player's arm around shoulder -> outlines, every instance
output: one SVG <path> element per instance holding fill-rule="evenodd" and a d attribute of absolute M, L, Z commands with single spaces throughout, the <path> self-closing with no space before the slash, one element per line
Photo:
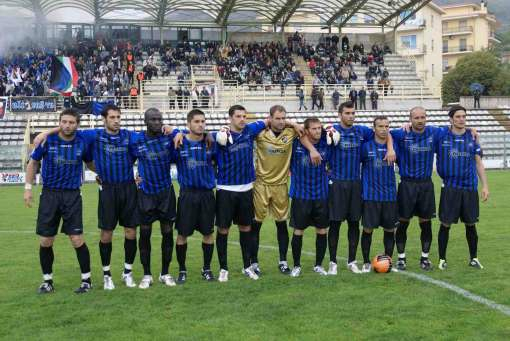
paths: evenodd
<path fill-rule="evenodd" d="M 394 146 L 394 141 L 392 136 L 391 133 L 389 133 L 387 139 L 387 152 L 383 160 L 387 161 L 388 164 L 392 164 L 392 163 L 396 162 L 397 158 L 396 148 Z"/>
<path fill-rule="evenodd" d="M 295 134 L 293 135 L 295 136 L 302 137 L 305 133 L 303 125 L 300 124 L 296 122 L 289 120 L 285 120 L 286 128 L 292 128 Z"/>
<path fill-rule="evenodd" d="M 55 134 L 57 134 L 60 130 L 60 128 L 59 127 L 55 127 L 48 130 L 44 131 L 40 133 L 34 138 L 33 143 L 34 147 L 36 148 L 40 145 L 44 144 L 49 136 Z"/>
<path fill-rule="evenodd" d="M 265 128 L 269 126 L 269 119 L 265 119 L 263 120 L 259 120 L 247 124 L 245 129 L 247 129 L 248 130 L 250 134 L 254 136 L 254 138 L 259 135 L 260 131 L 261 133 Z"/>
<path fill-rule="evenodd" d="M 321 155 L 317 150 L 310 140 L 307 134 L 303 134 L 299 139 L 299 142 L 309 151 L 312 164 L 316 166 L 320 165 L 323 160 Z"/>

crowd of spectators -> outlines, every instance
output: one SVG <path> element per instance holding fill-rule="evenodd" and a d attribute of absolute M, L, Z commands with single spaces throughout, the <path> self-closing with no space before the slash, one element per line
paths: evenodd
<path fill-rule="evenodd" d="M 314 83 L 327 84 L 336 84 L 349 85 L 359 78 L 354 69 L 353 65 L 356 64 L 366 67 L 365 78 L 369 88 L 380 81 L 389 79 L 389 72 L 384 66 L 384 55 L 392 52 L 387 45 L 381 46 L 377 44 L 372 45 L 370 49 L 366 50 L 363 43 L 355 44 L 351 46 L 347 37 L 345 36 L 340 40 L 339 36 L 335 35 L 321 35 L 317 44 L 313 45 L 307 44 L 298 32 L 288 39 L 288 47 L 304 58 L 314 76 Z"/>
<path fill-rule="evenodd" d="M 223 46 L 218 42 L 181 42 L 175 47 L 159 44 L 133 44 L 121 41 L 111 42 L 104 40 L 83 40 L 50 48 L 39 47 L 34 45 L 11 48 L 0 55 L 0 96 L 44 96 L 50 93 L 48 86 L 51 75 L 51 60 L 53 55 L 70 56 L 74 62 L 78 75 L 78 86 L 76 90 L 78 97 L 125 97 L 136 98 L 143 89 L 142 81 L 164 76 L 175 75 L 177 79 L 177 86 L 168 89 L 169 108 L 179 108 L 190 105 L 197 107 L 207 106 L 214 97 L 215 88 L 210 87 L 191 87 L 190 77 L 191 65 L 215 64 L 221 78 L 241 84 L 247 84 L 249 89 L 279 85 L 283 94 L 286 86 L 293 83 L 297 89 L 306 82 L 292 57 L 292 53 L 302 56 L 307 62 L 313 74 L 312 108 L 324 108 L 324 95 L 323 85 L 350 84 L 358 78 L 352 66 L 357 63 L 366 67 L 366 85 L 369 95 L 376 86 L 386 94 L 391 85 L 388 71 L 384 66 L 384 54 L 391 52 L 387 46 L 374 45 L 367 51 L 362 43 L 350 46 L 348 38 L 335 35 L 322 35 L 315 46 L 308 44 L 298 32 L 289 37 L 287 44 L 279 42 L 253 43 L 229 43 Z M 156 63 L 156 51 L 159 55 L 159 63 Z"/>
<path fill-rule="evenodd" d="M 304 84 L 304 78 L 296 67 L 290 48 L 279 42 L 268 42 L 266 43 L 231 43 L 221 48 L 216 59 L 219 74 L 223 79 L 236 81 L 240 84 L 248 84 L 250 89 L 271 84 L 280 84 L 285 86 L 289 84 Z"/>

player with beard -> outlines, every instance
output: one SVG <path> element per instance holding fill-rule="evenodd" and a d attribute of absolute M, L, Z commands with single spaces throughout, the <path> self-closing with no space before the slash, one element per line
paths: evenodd
<path fill-rule="evenodd" d="M 81 272 L 81 284 L 75 293 L 87 293 L 92 287 L 90 269 L 90 253 L 83 236 L 82 201 L 80 190 L 82 182 L 83 162 L 90 164 L 90 160 L 86 142 L 83 138 L 76 135 L 80 120 L 78 113 L 72 109 L 66 109 L 59 116 L 59 133 L 49 137 L 45 144 L 41 144 L 34 149 L 27 167 L 24 197 L 25 205 L 29 208 L 32 204 L 32 187 L 36 172 L 42 160 L 42 168 L 41 172 L 43 187 L 40 198 L 36 232 L 40 237 L 39 257 L 43 275 L 43 282 L 37 291 L 41 294 L 54 292 L 53 277 L 53 265 L 54 259 L 53 246 L 61 220 L 64 220 L 60 231 L 68 236 L 76 252 Z"/>
<path fill-rule="evenodd" d="M 213 163 L 215 155 L 215 146 L 207 148 L 206 138 L 204 133 L 206 124 L 205 114 L 201 110 L 193 109 L 187 114 L 187 125 L 189 132 L 184 137 L 180 146 L 173 151 L 178 173 L 178 180 L 180 187 L 177 209 L 176 229 L 178 233 L 176 241 L 176 253 L 179 266 L 179 273 L 176 284 L 184 284 L 187 278 L 186 258 L 187 248 L 187 238 L 197 231 L 202 234 L 202 245 L 203 257 L 202 278 L 207 281 L 214 281 L 214 277 L 210 266 L 214 248 L 214 237 L 215 199 L 213 191 L 215 184 L 215 169 Z"/>

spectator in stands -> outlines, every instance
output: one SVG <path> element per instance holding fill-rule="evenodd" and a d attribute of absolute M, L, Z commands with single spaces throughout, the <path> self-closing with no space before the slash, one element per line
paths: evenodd
<path fill-rule="evenodd" d="M 169 105 L 169 109 L 171 110 L 175 109 L 176 93 L 176 91 L 172 88 L 174 87 L 169 87 L 168 92 Z"/>
<path fill-rule="evenodd" d="M 349 100 L 354 103 L 356 110 L 358 107 L 358 94 L 355 88 L 354 87 L 350 89 L 349 96 Z"/>
<path fill-rule="evenodd" d="M 339 41 L 339 37 L 337 35 L 333 35 L 331 38 L 331 41 L 333 46 L 335 50 L 337 49 Z"/>
<path fill-rule="evenodd" d="M 138 107 L 138 102 L 137 104 L 138 96 L 138 89 L 136 86 L 132 85 L 130 90 L 131 108 L 132 109 L 137 109 Z"/>
<path fill-rule="evenodd" d="M 349 49 L 349 40 L 347 36 L 344 36 L 342 39 L 342 50 L 345 54 Z"/>
<path fill-rule="evenodd" d="M 190 90 L 186 87 L 183 90 L 183 109 L 188 109 L 190 100 L 191 94 Z M 214 96 L 211 97 L 214 99 Z"/>
<path fill-rule="evenodd" d="M 182 87 L 178 87 L 176 91 L 176 95 L 177 105 L 180 111 L 181 110 L 182 110 L 184 106 L 183 103 L 183 92 Z"/>
<path fill-rule="evenodd" d="M 208 108 L 209 104 L 209 99 L 210 95 L 208 91 L 204 85 L 200 93 L 201 103 L 201 107 L 204 108 Z"/>
<path fill-rule="evenodd" d="M 480 108 L 480 104 L 481 92 L 479 89 L 475 89 L 477 90 L 473 91 L 474 104 L 474 108 Z"/>
<path fill-rule="evenodd" d="M 371 102 L 372 110 L 378 110 L 378 102 L 379 96 L 378 92 L 374 89 L 370 94 L 370 98 Z"/>
<path fill-rule="evenodd" d="M 340 94 L 337 88 L 335 88 L 332 94 L 332 100 L 334 109 L 337 110 L 338 104 L 339 106 L 340 98 Z"/>
<path fill-rule="evenodd" d="M 374 86 L 374 79 L 370 77 L 368 78 L 367 79 L 367 88 L 369 91 L 373 90 Z"/>
<path fill-rule="evenodd" d="M 389 73 L 386 67 L 385 66 L 382 72 L 382 78 L 387 79 L 389 78 Z"/>
<path fill-rule="evenodd" d="M 311 94 L 312 104 L 312 110 L 314 110 L 317 105 L 318 110 L 319 109 L 318 98 L 319 94 L 319 90 L 317 86 L 313 86 Z"/>
<path fill-rule="evenodd" d="M 297 91 L 297 95 L 299 99 L 299 111 L 301 111 L 304 106 L 305 111 L 306 110 L 308 110 L 305 104 L 305 97 L 304 90 L 300 87 L 298 87 Z"/>
<path fill-rule="evenodd" d="M 321 87 L 319 91 L 318 97 L 319 105 L 319 110 L 324 110 L 324 97 L 325 95 L 324 88 Z"/>
<path fill-rule="evenodd" d="M 359 99 L 359 109 L 362 110 L 366 110 L 366 99 L 367 93 L 364 87 L 362 87 L 360 91 L 359 89 L 358 95 Z"/>
<path fill-rule="evenodd" d="M 143 85 L 144 76 L 144 72 L 143 71 L 139 71 L 141 72 L 138 72 L 137 76 L 138 88 L 139 92 L 143 91 L 142 87 Z"/>
<path fill-rule="evenodd" d="M 191 94 L 191 96 L 192 108 L 195 109 L 199 107 L 198 102 L 199 104 L 199 95 L 200 95 L 199 91 L 196 86 L 192 89 Z"/>
<path fill-rule="evenodd" d="M 308 65 L 312 74 L 315 74 L 316 69 L 315 71 L 317 65 L 315 59 L 311 58 L 308 63 Z"/>

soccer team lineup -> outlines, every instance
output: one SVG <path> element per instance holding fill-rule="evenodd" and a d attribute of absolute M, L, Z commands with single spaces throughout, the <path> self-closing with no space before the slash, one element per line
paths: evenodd
<path fill-rule="evenodd" d="M 40 171 L 42 188 L 36 215 L 42 281 L 37 291 L 41 294 L 53 293 L 58 287 L 58 273 L 54 283 L 53 266 L 56 257 L 52 246 L 59 232 L 68 236 L 79 263 L 81 279 L 75 292 L 80 294 L 92 291 L 91 266 L 99 261 L 91 258 L 88 243 L 97 241 L 85 240 L 81 188 L 85 165 L 98 176 L 97 225 L 99 229 L 99 251 L 104 290 L 115 290 L 114 277 L 120 278 L 125 287 L 148 289 L 157 281 L 166 286 L 184 285 L 188 278 L 186 259 L 189 238 L 196 232 L 201 236 L 203 261 L 200 273 L 204 281 L 229 282 L 229 271 L 240 271 L 249 280 L 266 280 L 259 259 L 261 226 L 266 218 L 275 221 L 278 252 L 274 264 L 282 275 L 296 278 L 309 271 L 318 276 L 336 276 L 344 262 L 348 271 L 361 276 L 373 273 L 405 272 L 409 262 L 417 262 L 422 272 L 435 271 L 447 272 L 448 266 L 465 267 L 467 271 L 481 271 L 483 266 L 477 255 L 478 243 L 477 225 L 480 202 L 489 200 L 489 189 L 477 130 L 466 125 L 466 109 L 456 104 L 448 110 L 449 126 L 428 125 L 426 109 L 413 107 L 409 113 L 409 122 L 400 128 L 390 130 L 387 116 L 376 116 L 371 127 L 355 124 L 355 105 L 348 100 L 339 106 L 337 123 L 325 125 L 317 116 L 307 118 L 302 125 L 287 119 L 285 107 L 278 105 L 272 106 L 265 120 L 248 122 L 247 111 L 242 105 L 232 105 L 228 111 L 228 125 L 215 132 L 207 132 L 205 113 L 196 108 L 187 113 L 187 129 L 180 130 L 164 124 L 162 112 L 154 107 L 144 112 L 145 131 L 139 132 L 123 129 L 121 125 L 121 109 L 113 105 L 106 106 L 102 113 L 104 128 L 79 130 L 80 115 L 72 109 L 65 109 L 59 115 L 59 126 L 38 134 L 27 166 L 24 199 L 27 208 L 33 205 L 33 189 L 36 173 Z M 468 252 L 464 264 L 446 262 L 450 228 L 457 223 L 464 224 Z M 231 269 L 228 263 L 229 233 L 236 225 L 238 229 L 243 269 Z M 124 267 L 118 277 L 110 266 L 114 231 L 124 236 Z M 315 259 L 313 268 L 301 266 L 304 233 L 307 228 L 315 228 Z M 407 230 L 413 217 L 419 220 L 421 254 L 406 255 Z M 342 222 L 347 226 L 347 261 L 338 261 L 337 254 Z M 153 223 L 160 221 L 161 251 L 152 249 L 151 242 Z M 435 193 L 432 179 L 434 164 L 442 183 L 440 193 Z M 151 258 L 155 254 L 161 257 L 161 270 L 153 273 Z M 137 253 L 144 275 L 137 279 L 133 274 Z M 373 231 L 379 228 L 383 230 L 383 240 L 372 240 Z M 216 249 L 219 272 L 213 272 L 213 254 Z M 177 179 L 171 179 L 171 164 L 177 168 Z M 439 226 L 434 237 L 432 227 L 435 217 Z M 177 180 L 179 190 L 177 196 L 173 180 Z M 171 267 L 174 250 L 177 265 Z M 430 253 L 433 243 L 438 253 Z M 375 252 L 381 244 L 384 253 Z M 357 259 L 358 247 L 363 257 Z M 286 258 L 290 247 L 291 261 Z M 436 195 L 441 199 L 436 208 Z M 324 259 L 328 251 L 329 265 Z"/>

